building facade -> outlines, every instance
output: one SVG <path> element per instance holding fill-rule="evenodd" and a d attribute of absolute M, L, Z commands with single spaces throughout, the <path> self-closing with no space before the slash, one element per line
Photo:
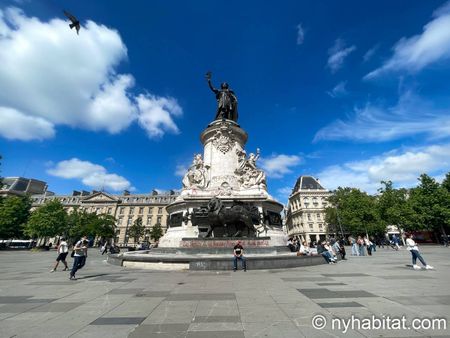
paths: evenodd
<path fill-rule="evenodd" d="M 323 188 L 317 179 L 311 176 L 302 175 L 298 178 L 289 198 L 286 215 L 286 227 L 289 237 L 297 237 L 308 242 L 316 242 L 326 238 L 327 230 L 327 225 L 325 221 L 325 209 L 328 205 L 327 199 L 332 193 Z"/>
<path fill-rule="evenodd" d="M 69 213 L 75 209 L 84 210 L 89 213 L 106 214 L 113 216 L 116 220 L 116 229 L 115 244 L 121 246 L 134 245 L 134 239 L 128 236 L 128 229 L 136 219 L 141 218 L 143 226 L 150 231 L 155 224 L 160 224 L 164 232 L 167 230 L 168 216 L 166 210 L 166 206 L 174 201 L 179 194 L 173 191 L 162 193 L 155 191 L 149 194 L 130 194 L 126 192 L 120 195 L 115 195 L 97 191 L 91 193 L 74 191 L 73 195 L 32 195 L 32 208 L 37 208 L 42 205 L 47 201 L 56 199 L 61 202 Z M 150 241 L 147 234 L 145 241 Z"/>

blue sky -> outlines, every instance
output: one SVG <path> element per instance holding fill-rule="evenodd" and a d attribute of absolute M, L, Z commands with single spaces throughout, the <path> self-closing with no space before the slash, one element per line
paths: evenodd
<path fill-rule="evenodd" d="M 211 1 L 134 1 L 126 4 L 122 1 L 0 1 L 0 150 L 3 176 L 23 175 L 47 181 L 51 191 L 68 194 L 74 189 L 104 189 L 115 194 L 127 188 L 139 193 L 181 188 L 181 174 L 192 160 L 193 154 L 202 151 L 199 134 L 214 117 L 216 104 L 204 78 L 206 71 L 212 71 L 215 86 L 226 80 L 239 99 L 239 124 L 249 133 L 248 152 L 261 148 L 259 164 L 268 173 L 268 186 L 272 195 L 285 203 L 298 175 L 317 176 L 327 189 L 352 185 L 374 194 L 381 180 L 391 179 L 398 187 L 415 185 L 419 175 L 425 172 L 440 180 L 450 167 L 450 3 L 442 1 L 280 1 L 273 3 L 230 1 L 226 3 Z M 62 9 L 70 11 L 81 20 L 82 26 L 79 37 L 67 25 Z"/>

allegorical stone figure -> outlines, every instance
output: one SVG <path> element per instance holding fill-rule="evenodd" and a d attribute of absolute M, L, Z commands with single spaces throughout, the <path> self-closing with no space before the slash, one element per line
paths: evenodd
<path fill-rule="evenodd" d="M 215 94 L 218 105 L 215 120 L 226 119 L 232 120 L 237 122 L 238 116 L 237 103 L 238 105 L 237 99 L 233 91 L 229 87 L 229 85 L 225 82 L 221 84 L 221 89 L 219 90 L 213 87 L 211 80 L 211 72 L 207 72 L 206 77 L 207 81 L 210 88 Z"/>
<path fill-rule="evenodd" d="M 256 162 L 259 158 L 260 154 L 259 149 L 257 149 L 256 154 L 252 153 L 247 157 L 245 150 L 235 150 L 238 157 L 238 167 L 235 171 L 235 174 L 239 176 L 238 180 L 242 187 L 247 188 L 258 187 L 266 190 L 266 177 L 264 171 L 257 167 Z"/>
<path fill-rule="evenodd" d="M 207 179 L 207 170 L 210 168 L 204 164 L 201 154 L 195 154 L 194 157 L 193 162 L 182 180 L 183 188 L 198 188 L 202 189 L 207 187 L 208 184 Z"/>

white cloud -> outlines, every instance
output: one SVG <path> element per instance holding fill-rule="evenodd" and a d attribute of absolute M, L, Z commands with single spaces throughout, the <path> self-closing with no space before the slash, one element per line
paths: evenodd
<path fill-rule="evenodd" d="M 355 108 L 353 118 L 346 121 L 340 119 L 319 130 L 314 137 L 314 142 L 321 140 L 354 140 L 362 142 L 380 142 L 392 140 L 413 135 L 423 134 L 427 135 L 429 139 L 442 139 L 450 136 L 450 112 L 446 110 L 437 109 L 430 103 L 424 101 L 410 92 L 406 92 L 400 98 L 397 104 L 392 107 L 385 107 L 368 102 L 364 108 Z"/>
<path fill-rule="evenodd" d="M 41 21 L 37 18 L 27 16 L 16 7 L 0 11 L 0 58 L 2 65 L 0 69 L 0 106 L 13 109 L 23 115 L 34 118 L 38 118 L 46 123 L 37 124 L 27 139 L 39 139 L 51 137 L 55 134 L 46 132 L 50 128 L 54 129 L 58 125 L 63 125 L 97 131 L 104 130 L 112 134 L 120 132 L 125 129 L 141 115 L 148 115 L 148 111 L 140 112 L 136 103 L 136 97 L 130 92 L 134 85 L 134 77 L 130 74 L 118 74 L 115 67 L 127 59 L 127 49 L 117 31 L 88 20 L 77 37 L 74 31 L 69 29 L 67 22 L 60 19 L 53 19 L 47 22 Z M 175 116 L 180 116 L 181 107 L 169 105 L 167 109 L 176 109 Z M 171 129 L 177 128 L 172 121 Z M 156 134 L 159 138 L 165 131 Z M 0 131 L 0 137 L 6 134 Z"/>
<path fill-rule="evenodd" d="M 291 195 L 292 191 L 293 188 L 291 187 L 285 186 L 287 187 L 284 187 L 277 189 L 277 192 L 278 196 L 284 197 L 284 199 L 288 199 L 286 198 Z"/>
<path fill-rule="evenodd" d="M 450 1 L 434 12 L 434 19 L 425 25 L 421 34 L 413 36 L 409 38 L 402 37 L 393 48 L 393 55 L 379 68 L 371 72 L 364 77 L 368 79 L 374 78 L 382 74 L 385 74 L 391 71 L 399 71 L 416 72 L 433 63 L 440 61 L 445 60 L 450 58 Z"/>
<path fill-rule="evenodd" d="M 102 86 L 96 97 L 91 102 L 87 111 L 88 117 L 85 122 L 78 123 L 89 129 L 96 130 L 107 130 L 110 134 L 115 134 L 128 127 L 136 117 L 138 113 L 136 107 L 127 94 L 127 90 L 133 86 L 134 80 L 131 75 L 120 75 L 110 82 Z"/>
<path fill-rule="evenodd" d="M 374 55 L 377 51 L 379 47 L 379 44 L 376 45 L 370 49 L 364 54 L 363 59 L 364 62 L 368 62 Z"/>
<path fill-rule="evenodd" d="M 38 117 L 28 116 L 12 108 L 2 107 L 0 105 L 0 134 L 7 139 L 27 141 L 34 139 L 40 140 L 53 137 L 55 133 L 53 125 L 43 118 Z"/>
<path fill-rule="evenodd" d="M 337 71 L 342 67 L 346 57 L 351 53 L 356 50 L 356 47 L 353 45 L 349 47 L 346 47 L 344 41 L 341 39 L 336 39 L 335 44 L 330 48 L 328 52 L 329 56 L 327 64 L 333 74 Z"/>
<path fill-rule="evenodd" d="M 167 131 L 174 133 L 179 133 L 179 129 L 173 121 L 172 116 L 179 116 L 182 114 L 182 110 L 175 99 L 170 97 L 167 98 L 155 96 L 150 94 L 144 95 L 142 94 L 137 97 L 137 102 L 140 113 L 138 119 L 139 123 L 147 132 L 150 137 L 160 137 Z"/>
<path fill-rule="evenodd" d="M 450 165 L 450 144 L 444 144 L 406 150 L 394 150 L 379 156 L 373 157 L 367 160 L 348 162 L 341 165 L 336 165 L 328 167 L 316 174 L 320 179 L 322 185 L 327 189 L 333 190 L 339 186 L 344 187 L 356 187 L 361 189 L 370 193 L 375 193 L 380 186 L 382 180 L 392 180 L 396 186 L 409 187 L 417 185 L 417 179 L 423 172 L 433 176 L 441 177 L 444 172 L 448 172 Z"/>
<path fill-rule="evenodd" d="M 303 28 L 301 23 L 299 24 L 298 24 L 296 28 L 297 28 L 297 45 L 302 45 L 304 41 L 305 34 L 305 30 Z"/>
<path fill-rule="evenodd" d="M 108 157 L 104 159 L 104 161 L 112 164 L 116 164 L 116 160 L 112 157 Z"/>
<path fill-rule="evenodd" d="M 330 97 L 335 98 L 343 97 L 344 96 L 348 94 L 348 92 L 346 88 L 347 81 L 340 81 L 331 91 L 327 91 L 327 93 Z"/>
<path fill-rule="evenodd" d="M 106 169 L 102 166 L 88 161 L 83 161 L 73 157 L 72 159 L 59 162 L 54 167 L 47 170 L 47 173 L 54 176 L 69 179 L 80 179 L 84 185 L 97 189 L 104 188 L 116 191 L 127 189 L 128 190 L 134 190 L 129 181 L 123 177 L 116 174 L 108 173 Z"/>
<path fill-rule="evenodd" d="M 265 171 L 268 176 L 275 178 L 280 178 L 285 175 L 292 172 L 291 167 L 294 167 L 301 163 L 301 158 L 296 155 L 287 155 L 282 154 L 278 155 L 273 155 L 268 158 L 260 158 L 261 166 Z"/>
<path fill-rule="evenodd" d="M 180 164 L 182 165 L 178 165 L 176 166 L 175 175 L 177 176 L 181 176 L 181 177 L 185 175 L 189 168 L 187 165 L 184 165 Z"/>

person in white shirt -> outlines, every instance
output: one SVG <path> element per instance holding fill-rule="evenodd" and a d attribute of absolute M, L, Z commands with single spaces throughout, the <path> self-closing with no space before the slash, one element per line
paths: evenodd
<path fill-rule="evenodd" d="M 299 253 L 302 255 L 310 255 L 310 251 L 306 241 L 303 241 L 300 246 Z"/>
<path fill-rule="evenodd" d="M 419 252 L 419 251 L 418 247 L 416 243 L 413 239 L 413 235 L 408 233 L 406 242 L 407 246 L 407 250 L 411 251 L 412 256 L 412 260 L 413 266 L 414 269 L 418 270 L 422 269 L 416 264 L 417 259 L 419 259 L 422 264 L 424 265 L 425 269 L 435 269 L 431 266 L 426 264 L 425 260 L 423 258 Z"/>
<path fill-rule="evenodd" d="M 61 238 L 61 240 L 57 248 L 58 255 L 56 261 L 54 268 L 49 272 L 55 272 L 58 266 L 60 261 L 62 261 L 65 266 L 64 271 L 68 270 L 68 266 L 66 260 L 67 255 L 69 250 L 68 245 L 65 239 L 66 238 Z"/>

